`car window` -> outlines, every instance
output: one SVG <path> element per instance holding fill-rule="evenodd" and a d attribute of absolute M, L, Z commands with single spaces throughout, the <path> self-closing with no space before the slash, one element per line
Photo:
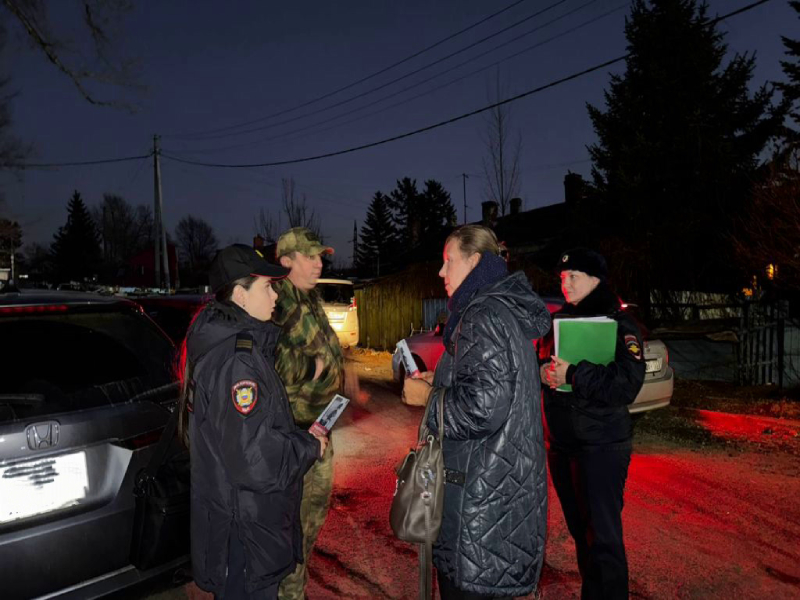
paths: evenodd
<path fill-rule="evenodd" d="M 147 315 L 155 321 L 173 341 L 177 345 L 181 344 L 186 335 L 187 331 L 196 312 L 200 310 L 202 306 L 188 306 L 182 307 L 158 306 L 145 306 L 144 309 Z"/>
<path fill-rule="evenodd" d="M 354 294 L 354 290 L 353 286 L 349 284 L 327 283 L 320 283 L 316 286 L 322 297 L 323 303 L 336 304 L 350 304 Z"/>
<path fill-rule="evenodd" d="M 128 401 L 145 391 L 165 385 L 171 381 L 175 346 L 143 315 L 127 310 L 112 312 L 70 312 L 58 314 L 5 317 L 0 318 L 0 338 L 6 350 L 0 383 L 0 401 L 0 423 L 17 418 L 38 417 Z"/>

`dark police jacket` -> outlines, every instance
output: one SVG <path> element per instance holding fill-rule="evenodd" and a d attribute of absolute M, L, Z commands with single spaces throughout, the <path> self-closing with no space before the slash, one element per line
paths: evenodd
<path fill-rule="evenodd" d="M 641 332 L 633 318 L 621 309 L 619 300 L 604 281 L 576 305 L 565 304 L 554 316 L 554 320 L 571 316 L 607 316 L 617 321 L 617 336 L 615 360 L 607 366 L 582 361 L 569 367 L 566 381 L 572 385 L 572 392 L 560 392 L 552 390 L 543 382 L 544 407 L 551 449 L 571 453 L 585 452 L 611 445 L 630 447 L 632 435 L 632 424 L 628 407 L 635 399 L 643 384 L 645 372 L 644 348 Z M 552 328 L 540 346 L 540 361 L 547 362 L 554 353 L 553 332 Z"/>
<path fill-rule="evenodd" d="M 303 477 L 319 455 L 319 441 L 295 425 L 284 388 L 274 369 L 272 357 L 279 329 L 270 323 L 260 322 L 235 305 L 227 303 L 210 303 L 197 317 L 190 328 L 186 341 L 187 363 L 191 368 L 189 430 L 191 465 L 191 551 L 194 579 L 201 588 L 219 595 L 224 592 L 227 574 L 229 536 L 234 526 L 244 550 L 246 566 L 245 585 L 249 593 L 279 581 L 294 570 L 297 562 L 302 562 L 302 536 L 299 514 Z"/>
<path fill-rule="evenodd" d="M 478 594 L 520 596 L 530 593 L 537 583 L 542 564 L 546 532 L 547 488 L 538 363 L 532 340 L 541 337 L 549 328 L 550 316 L 545 304 L 533 291 L 523 273 L 516 273 L 478 290 L 465 310 L 450 347 L 437 365 L 433 386 L 445 388 L 443 452 L 447 476 L 445 488 L 442 526 L 434 551 L 434 562 L 438 570 L 460 589 Z M 436 410 L 431 410 L 428 425 L 436 432 Z"/>

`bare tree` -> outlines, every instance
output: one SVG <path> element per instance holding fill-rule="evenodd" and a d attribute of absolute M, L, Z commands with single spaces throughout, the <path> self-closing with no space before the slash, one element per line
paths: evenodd
<path fill-rule="evenodd" d="M 263 238 L 267 245 L 276 243 L 281 232 L 280 219 L 280 214 L 273 216 L 271 212 L 267 211 L 263 208 L 260 208 L 258 216 L 254 220 L 254 225 L 255 233 Z"/>
<path fill-rule="evenodd" d="M 191 272 L 195 272 L 206 269 L 210 263 L 218 247 L 218 241 L 210 224 L 202 219 L 189 215 L 180 220 L 175 231 L 178 246 L 180 249 L 183 260 Z"/>
<path fill-rule="evenodd" d="M 35 49 L 43 53 L 50 63 L 71 80 L 81 95 L 89 102 L 96 105 L 120 107 L 133 111 L 133 106 L 125 102 L 100 98 L 94 88 L 98 85 L 140 90 L 144 88 L 136 82 L 135 62 L 115 55 L 114 39 L 116 26 L 121 17 L 130 10 L 132 4 L 127 0 L 81 0 L 75 3 L 80 7 L 86 37 L 76 43 L 65 35 L 62 22 L 52 24 L 48 12 L 52 4 L 43 0 L 2 0 L 1 6 L 5 8 L 11 18 L 3 22 L 16 22 Z"/>
<path fill-rule="evenodd" d="M 320 236 L 320 224 L 319 219 L 314 210 L 308 207 L 306 195 L 304 193 L 301 197 L 296 194 L 294 178 L 282 178 L 282 199 L 283 209 L 288 221 L 289 227 L 306 227 Z"/>
<path fill-rule="evenodd" d="M 134 207 L 121 197 L 113 194 L 105 194 L 102 203 L 91 208 L 92 218 L 96 223 L 102 239 L 104 262 L 109 265 L 119 266 L 126 263 L 134 255 L 146 247 L 152 240 L 152 209 L 146 205 L 141 205 Z"/>
<path fill-rule="evenodd" d="M 19 169 L 22 164 L 32 153 L 32 147 L 25 144 L 10 132 L 12 123 L 10 106 L 11 100 L 18 94 L 8 91 L 9 78 L 0 78 L 0 170 Z M 0 53 L 4 52 L 6 41 L 6 32 L 0 23 Z"/>
<path fill-rule="evenodd" d="M 24 246 L 22 250 L 22 262 L 28 274 L 33 275 L 35 279 L 42 279 L 47 275 L 50 267 L 50 255 L 48 249 L 42 245 L 37 243 L 29 243 Z"/>
<path fill-rule="evenodd" d="M 299 196 L 296 189 L 294 178 L 282 178 L 282 188 L 281 209 L 276 215 L 262 207 L 254 221 L 255 233 L 263 238 L 267 244 L 275 243 L 282 232 L 282 216 L 286 217 L 288 228 L 299 227 L 305 227 L 309 229 L 322 239 L 320 220 L 314 209 L 308 206 L 306 194 Z"/>
<path fill-rule="evenodd" d="M 486 199 L 495 201 L 499 204 L 501 215 L 506 215 L 512 197 L 519 195 L 520 161 L 522 149 L 522 138 L 518 131 L 514 136 L 510 104 L 495 106 L 487 115 L 484 136 L 487 155 L 482 162 L 486 184 L 484 192 Z M 499 71 L 495 75 L 494 85 L 487 94 L 491 103 L 499 102 L 506 94 L 506 86 L 502 86 Z"/>

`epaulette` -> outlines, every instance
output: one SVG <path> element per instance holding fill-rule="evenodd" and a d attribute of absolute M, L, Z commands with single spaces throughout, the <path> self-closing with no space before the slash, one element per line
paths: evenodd
<path fill-rule="evenodd" d="M 235 348 L 235 352 L 242 352 L 251 353 L 253 348 L 253 337 L 248 333 L 241 332 L 236 335 Z"/>

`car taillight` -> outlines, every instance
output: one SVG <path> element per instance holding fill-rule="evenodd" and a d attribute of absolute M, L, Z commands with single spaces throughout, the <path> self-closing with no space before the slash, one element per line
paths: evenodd
<path fill-rule="evenodd" d="M 0 314 L 36 314 L 43 313 L 64 312 L 68 310 L 67 305 L 39 305 L 37 306 L 12 306 L 0 307 Z"/>
<path fill-rule="evenodd" d="M 665 363 L 665 366 L 669 364 L 669 352 L 667 347 L 665 343 L 664 347 L 665 351 L 665 355 L 664 359 Z"/>
<path fill-rule="evenodd" d="M 349 305 L 349 309 L 356 309 L 357 307 L 356 298 L 355 296 L 351 298 L 351 304 Z"/>

